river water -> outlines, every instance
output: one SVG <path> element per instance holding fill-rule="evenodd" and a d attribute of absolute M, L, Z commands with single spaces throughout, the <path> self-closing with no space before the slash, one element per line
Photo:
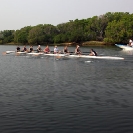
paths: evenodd
<path fill-rule="evenodd" d="M 80 47 L 82 51 L 90 51 L 90 48 L 94 48 L 99 55 L 119 56 L 126 59 L 122 60 L 89 59 L 79 58 L 62 58 L 43 56 L 35 57 L 37 56 L 30 56 L 4 55 L 1 53 L 7 50 L 15 50 L 16 46 L 1 45 L 0 48 L 0 115 L 0 133 L 42 133 L 46 132 L 53 133 L 93 133 L 133 133 L 133 54 L 132 50 L 127 52 L 115 47 Z M 74 47 L 70 47 L 69 50 L 74 52 Z M 62 50 L 63 46 L 58 48 Z M 54 50 L 51 45 L 51 50 Z"/>

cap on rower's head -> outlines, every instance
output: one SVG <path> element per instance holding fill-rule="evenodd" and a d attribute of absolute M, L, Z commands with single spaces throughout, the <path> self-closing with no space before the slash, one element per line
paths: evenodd
<path fill-rule="evenodd" d="M 40 45 L 37 46 L 40 47 Z"/>

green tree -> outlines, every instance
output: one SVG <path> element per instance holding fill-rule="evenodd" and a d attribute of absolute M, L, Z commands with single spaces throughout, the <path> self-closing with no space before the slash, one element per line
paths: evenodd
<path fill-rule="evenodd" d="M 38 45 L 43 43 L 44 36 L 43 31 L 43 25 L 38 25 L 34 27 L 29 31 L 28 42 L 30 44 L 37 44 Z"/>
<path fill-rule="evenodd" d="M 13 42 L 14 36 L 14 32 L 16 31 L 12 30 L 5 30 L 1 32 L 2 39 L 1 37 L 2 41 L 2 43 L 6 43 Z"/>
<path fill-rule="evenodd" d="M 54 26 L 50 24 L 45 24 L 43 27 L 43 32 L 45 37 L 44 42 L 49 43 L 54 43 L 54 38 L 57 34 L 58 36 L 59 31 L 58 31 L 57 27 Z"/>
<path fill-rule="evenodd" d="M 21 28 L 21 29 L 16 31 L 15 33 L 14 40 L 15 43 L 20 43 L 27 44 L 28 43 L 28 39 L 29 31 L 30 31 L 32 27 L 30 26 L 26 26 L 28 27 Z"/>
<path fill-rule="evenodd" d="M 104 39 L 105 42 L 118 43 L 128 43 L 126 42 L 130 39 L 128 38 L 133 38 L 133 14 L 129 15 L 131 14 L 126 13 L 124 14 L 119 17 L 114 17 L 116 18 L 120 18 L 118 19 L 117 19 L 108 23 L 108 25 L 105 31 L 105 35 L 106 35 Z"/>

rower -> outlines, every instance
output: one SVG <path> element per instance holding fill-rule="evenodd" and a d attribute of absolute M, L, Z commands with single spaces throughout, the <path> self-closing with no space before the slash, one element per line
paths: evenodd
<path fill-rule="evenodd" d="M 75 54 L 76 54 L 80 55 L 81 53 L 81 51 L 79 47 L 81 46 L 77 45 L 75 50 Z"/>
<path fill-rule="evenodd" d="M 91 54 L 90 52 L 89 56 L 97 56 L 97 53 L 92 49 L 91 50 Z"/>
<path fill-rule="evenodd" d="M 50 54 L 50 50 L 48 45 L 44 48 L 43 52 L 44 50 L 44 53 L 48 54 L 49 52 Z"/>
<path fill-rule="evenodd" d="M 27 50 L 26 46 L 24 46 L 21 52 L 26 52 Z"/>
<path fill-rule="evenodd" d="M 18 45 L 16 48 L 17 53 L 18 52 L 20 52 L 20 47 Z"/>
<path fill-rule="evenodd" d="M 57 46 L 55 46 L 54 49 L 54 54 L 58 54 L 57 53 L 59 54 L 60 52 Z"/>
<path fill-rule="evenodd" d="M 42 46 L 38 45 L 37 50 L 38 53 L 42 51 L 41 47 Z"/>
<path fill-rule="evenodd" d="M 64 55 L 65 54 L 69 53 L 67 46 L 65 46 L 63 50 Z"/>
<path fill-rule="evenodd" d="M 31 45 L 29 49 L 30 54 L 32 51 L 33 53 L 33 46 Z"/>

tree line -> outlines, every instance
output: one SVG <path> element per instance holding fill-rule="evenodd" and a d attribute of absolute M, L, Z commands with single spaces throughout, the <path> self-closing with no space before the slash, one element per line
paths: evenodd
<path fill-rule="evenodd" d="M 41 24 L 34 26 L 28 26 L 24 27 L 19 30 L 8 30 L 0 31 L 0 44 L 13 43 L 19 43 L 33 45 L 53 44 L 54 43 L 69 43 L 67 42 L 81 43 L 87 41 L 100 41 L 113 44 L 116 43 L 127 43 L 129 39 L 133 39 L 133 14 L 131 14 L 127 12 L 109 12 L 105 14 L 98 16 L 94 16 L 91 18 L 84 19 L 80 20 L 76 19 L 77 20 L 69 20 L 69 22 L 59 24 L 56 26 L 49 24 Z"/>

